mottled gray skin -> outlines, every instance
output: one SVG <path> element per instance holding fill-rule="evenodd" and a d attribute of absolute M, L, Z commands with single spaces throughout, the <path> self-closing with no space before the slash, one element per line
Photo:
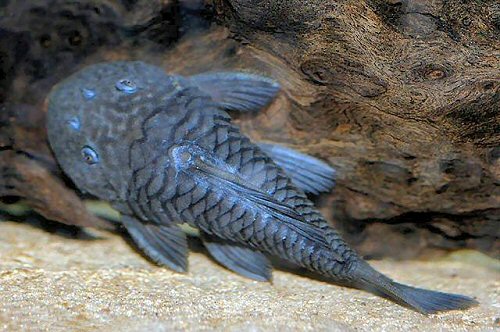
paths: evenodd
<path fill-rule="evenodd" d="M 327 223 L 301 190 L 295 187 L 282 169 L 278 166 L 232 124 L 229 115 L 214 103 L 210 97 L 178 76 L 169 76 L 157 68 L 137 62 L 129 63 L 120 62 L 93 67 L 91 71 L 81 71 L 51 93 L 49 109 L 64 109 L 65 122 L 60 120 L 61 113 L 49 111 L 49 139 L 59 162 L 80 189 L 111 202 L 127 215 L 131 215 L 145 222 L 166 223 L 187 223 L 207 233 L 275 255 L 307 268 L 335 278 L 346 278 L 358 258 Z M 212 185 L 200 174 L 189 170 L 189 165 L 182 160 L 182 152 L 196 150 L 192 155 L 201 156 L 212 159 L 228 172 L 235 173 L 258 188 L 294 209 L 304 220 L 322 229 L 324 234 L 324 243 L 318 243 L 285 226 L 261 209 L 229 191 Z M 94 146 L 100 157 L 100 164 L 88 166 L 79 159 L 81 146 Z M 128 94 L 116 89 L 116 82 L 126 77 L 138 86 L 138 92 Z M 82 88 L 92 89 L 96 96 L 89 100 L 81 93 Z M 67 123 L 73 119 L 80 119 L 80 131 L 75 131 Z"/>
<path fill-rule="evenodd" d="M 279 257 L 326 276 L 339 283 L 373 290 L 397 302 L 423 312 L 454 309 L 460 306 L 432 306 L 406 299 L 409 287 L 405 286 L 407 293 L 402 292 L 397 284 L 372 269 L 350 249 L 330 226 L 304 194 L 276 164 L 232 124 L 229 116 L 211 96 L 185 78 L 178 76 L 169 76 L 160 69 L 140 62 L 117 62 L 91 66 L 77 73 L 55 87 L 49 98 L 48 131 L 51 145 L 62 167 L 80 189 L 112 203 L 124 216 L 145 224 L 173 225 L 186 222 L 220 241 L 237 244 Z M 277 218 L 272 207 L 257 204 L 251 192 L 261 192 L 266 202 L 278 202 L 292 210 L 285 213 L 284 219 Z M 83 146 L 91 147 L 99 154 L 99 163 L 91 165 L 82 162 L 81 151 Z M 116 88 L 116 82 L 126 78 L 136 84 L 137 90 L 132 93 L 127 93 Z M 250 193 L 235 190 L 234 183 L 248 186 Z M 95 94 L 91 99 L 82 92 L 83 88 L 92 89 Z M 288 218 L 296 221 L 282 222 Z"/>

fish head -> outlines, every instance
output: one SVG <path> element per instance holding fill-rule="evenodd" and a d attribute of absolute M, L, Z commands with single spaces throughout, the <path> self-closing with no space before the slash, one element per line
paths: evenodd
<path fill-rule="evenodd" d="M 132 143 L 142 137 L 141 122 L 154 109 L 157 96 L 172 88 L 172 77 L 166 74 L 161 68 L 136 61 L 122 61 L 92 65 L 84 68 L 61 82 L 54 87 L 48 97 L 48 106 L 47 127 L 49 142 L 58 162 L 64 171 L 81 191 L 91 194 L 103 200 L 112 201 L 124 200 L 132 171 L 130 165 L 129 154 Z"/>

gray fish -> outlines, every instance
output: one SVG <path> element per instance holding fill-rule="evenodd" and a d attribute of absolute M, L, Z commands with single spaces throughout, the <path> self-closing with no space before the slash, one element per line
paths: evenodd
<path fill-rule="evenodd" d="M 234 125 L 225 110 L 256 111 L 267 105 L 281 89 L 273 80 L 256 75 L 234 72 L 201 74 L 189 77 L 169 75 L 160 68 L 140 62 L 114 62 L 93 65 L 83 69 L 57 85 L 49 95 L 48 126 L 49 141 L 60 165 L 80 190 L 108 201 L 122 214 L 122 223 L 138 246 L 154 261 L 177 271 L 186 271 L 188 251 L 186 236 L 178 226 L 184 222 L 198 229 L 208 251 L 220 264 L 241 275 L 261 281 L 270 280 L 272 267 L 267 256 L 273 255 L 322 275 L 339 284 L 367 290 L 423 313 L 467 308 L 478 303 L 469 297 L 415 288 L 397 283 L 373 269 L 347 245 L 307 198 L 305 192 L 317 193 L 333 187 L 333 169 L 323 162 L 279 145 L 253 143 Z"/>

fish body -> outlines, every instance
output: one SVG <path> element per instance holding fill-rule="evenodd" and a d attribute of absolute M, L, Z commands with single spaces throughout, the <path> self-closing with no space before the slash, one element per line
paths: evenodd
<path fill-rule="evenodd" d="M 241 73 L 210 73 L 187 77 L 169 75 L 159 68 L 139 62 L 114 62 L 94 65 L 83 69 L 56 86 L 49 97 L 48 125 L 49 141 L 62 168 L 80 189 L 108 201 L 122 213 L 122 222 L 140 248 L 155 261 L 178 271 L 186 271 L 188 249 L 185 235 L 178 226 L 185 222 L 200 230 L 201 237 L 210 254 L 221 264 L 244 276 L 263 281 L 271 279 L 271 267 L 267 255 L 274 255 L 327 277 L 335 282 L 372 291 L 424 313 L 468 307 L 476 302 L 468 297 L 418 289 L 396 283 L 373 269 L 350 248 L 327 222 L 306 196 L 305 191 L 315 193 L 333 186 L 333 170 L 325 163 L 287 148 L 271 144 L 252 142 L 233 124 L 226 110 L 252 111 L 260 109 L 269 103 L 279 90 L 279 85 L 272 80 L 256 75 Z"/>

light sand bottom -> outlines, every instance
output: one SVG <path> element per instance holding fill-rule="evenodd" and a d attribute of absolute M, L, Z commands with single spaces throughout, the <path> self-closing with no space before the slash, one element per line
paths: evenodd
<path fill-rule="evenodd" d="M 137 331 L 206 330 L 242 331 L 270 331 L 283 330 L 338 331 L 409 330 L 419 331 L 446 330 L 462 331 L 481 330 L 494 330 L 500 328 L 500 275 L 497 262 L 483 263 L 478 259 L 473 262 L 455 261 L 450 259 L 428 262 L 409 261 L 403 262 L 382 261 L 373 263 L 378 269 L 402 282 L 428 288 L 474 296 L 481 302 L 481 306 L 462 312 L 453 312 L 427 316 L 416 313 L 365 292 L 340 287 L 287 271 L 274 271 L 274 283 L 260 283 L 242 278 L 217 265 L 202 252 L 190 254 L 190 273 L 182 275 L 153 265 L 136 252 L 118 235 L 91 231 L 99 237 L 95 239 L 74 239 L 52 234 L 29 225 L 10 222 L 0 222 L 0 330 L 15 331 L 20 330 Z"/>

